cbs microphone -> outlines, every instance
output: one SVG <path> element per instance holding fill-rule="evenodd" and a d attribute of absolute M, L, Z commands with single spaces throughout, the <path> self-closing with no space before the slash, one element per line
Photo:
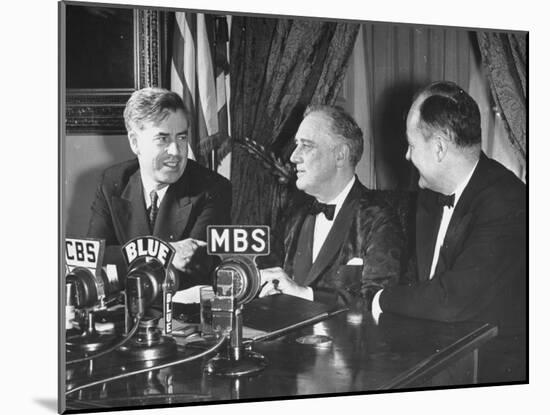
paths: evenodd
<path fill-rule="evenodd" d="M 103 308 L 117 298 L 122 289 L 115 266 L 108 265 L 102 266 L 105 247 L 105 240 L 83 239 L 73 239 L 67 238 L 65 242 L 66 276 L 66 306 L 82 309 L 90 309 L 94 307 Z"/>

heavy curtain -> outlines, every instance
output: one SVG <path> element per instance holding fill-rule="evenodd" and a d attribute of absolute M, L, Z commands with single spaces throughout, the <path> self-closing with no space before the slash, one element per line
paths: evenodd
<path fill-rule="evenodd" d="M 363 130 L 364 134 L 366 151 L 357 169 L 360 180 L 370 187 L 378 189 L 414 189 L 416 185 L 416 171 L 405 158 L 407 146 L 405 127 L 406 115 L 411 104 L 413 95 L 417 90 L 431 82 L 445 79 L 455 82 L 467 90 L 469 89 L 471 62 L 473 58 L 470 35 L 464 30 L 451 28 L 416 26 L 381 23 L 363 23 L 348 76 L 354 78 L 346 107 L 354 116 Z"/>
<path fill-rule="evenodd" d="M 294 135 L 302 118 L 303 110 L 311 103 L 334 104 L 345 73 L 348 60 L 353 48 L 359 25 L 346 23 L 324 22 L 316 20 L 278 19 L 246 17 L 235 17 L 232 23 L 230 61 L 232 99 L 230 105 L 232 124 L 232 136 L 234 140 L 250 139 L 265 147 L 267 153 L 271 152 L 286 161 L 292 151 Z M 276 225 L 294 184 L 280 184 L 276 177 L 265 164 L 259 161 L 238 145 L 233 145 L 231 164 L 231 180 L 233 184 L 233 205 L 232 218 L 234 223 Z"/>
<path fill-rule="evenodd" d="M 520 97 L 525 85 L 524 68 L 520 63 L 525 56 L 525 36 L 500 34 L 485 34 L 454 28 L 418 26 L 378 23 L 363 23 L 350 62 L 342 104 L 354 117 L 363 130 L 365 139 L 365 151 L 356 171 L 361 181 L 371 188 L 382 189 L 415 189 L 417 180 L 417 172 L 405 158 L 406 147 L 405 118 L 415 92 L 432 81 L 447 80 L 455 82 L 471 94 L 480 107 L 482 128 L 482 148 L 490 157 L 496 159 L 525 181 L 525 160 L 511 144 L 502 118 L 518 120 L 525 116 L 525 99 Z M 484 53 L 492 55 L 494 84 L 500 85 L 499 96 L 510 96 L 507 100 L 510 116 L 502 117 L 506 110 L 495 106 L 491 93 L 492 86 L 487 77 L 487 64 L 483 65 L 478 40 L 482 37 L 491 39 L 491 45 L 497 41 L 501 44 L 490 46 Z"/>
<path fill-rule="evenodd" d="M 523 33 L 485 32 L 478 32 L 477 36 L 483 64 L 488 78 L 493 99 L 497 107 L 499 116 L 503 121 L 509 139 L 525 164 L 526 158 L 526 109 L 527 87 L 527 35 Z"/>

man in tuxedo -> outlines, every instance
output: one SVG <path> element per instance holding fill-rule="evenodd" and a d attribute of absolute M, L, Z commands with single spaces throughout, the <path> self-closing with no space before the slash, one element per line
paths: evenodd
<path fill-rule="evenodd" d="M 447 322 L 470 321 L 490 322 L 498 325 L 500 338 L 508 337 L 520 350 L 524 345 L 517 335 L 525 332 L 526 293 L 526 186 L 511 172 L 497 162 L 486 157 L 481 150 L 480 112 L 476 103 L 468 94 L 452 82 L 435 82 L 420 92 L 414 101 L 407 117 L 407 131 L 408 149 L 406 156 L 418 169 L 420 190 L 417 205 L 416 244 L 418 283 L 386 288 L 375 294 L 372 307 L 374 315 L 385 312 Z M 506 380 L 503 370 L 496 380 Z M 495 367 L 505 367 L 501 361 L 495 363 Z"/>
<path fill-rule="evenodd" d="M 275 231 L 272 258 L 277 258 L 278 266 L 261 270 L 263 287 L 260 296 L 282 293 L 335 305 L 338 300 L 346 302 L 355 296 L 370 298 L 378 290 L 398 282 L 404 238 L 396 216 L 392 212 L 389 206 L 377 201 L 378 197 L 363 186 L 355 175 L 355 169 L 364 149 L 362 132 L 353 119 L 339 107 L 325 106 L 314 106 L 307 109 L 295 137 L 296 147 L 289 160 L 296 165 L 297 175 L 296 187 L 308 195 L 305 201 L 292 209 L 280 229 Z"/>
<path fill-rule="evenodd" d="M 189 116 L 182 100 L 176 93 L 161 88 L 145 88 L 133 93 L 126 106 L 124 116 L 130 146 L 137 158 L 108 168 L 102 175 L 92 207 L 88 237 L 106 239 L 107 252 L 115 262 L 119 261 L 120 246 L 137 236 L 152 235 L 168 242 L 175 248 L 174 264 L 180 289 L 207 281 L 209 262 L 205 251 L 206 225 L 230 223 L 231 197 L 230 182 L 214 172 L 188 159 Z"/>

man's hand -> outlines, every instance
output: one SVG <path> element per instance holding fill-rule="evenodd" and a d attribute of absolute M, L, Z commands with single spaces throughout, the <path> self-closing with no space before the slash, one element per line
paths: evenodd
<path fill-rule="evenodd" d="M 195 239 L 189 238 L 171 243 L 171 244 L 175 249 L 175 253 L 174 258 L 172 264 L 175 268 L 183 272 L 189 272 L 189 265 L 195 253 L 200 247 L 206 247 L 206 242 Z"/>
<path fill-rule="evenodd" d="M 268 268 L 269 269 L 260 270 L 261 281 L 263 287 L 258 297 L 263 297 L 269 295 L 284 293 L 285 294 L 300 297 L 311 301 L 313 298 L 312 292 L 310 288 L 301 286 L 295 283 L 285 272 L 282 268 L 278 267 Z"/>

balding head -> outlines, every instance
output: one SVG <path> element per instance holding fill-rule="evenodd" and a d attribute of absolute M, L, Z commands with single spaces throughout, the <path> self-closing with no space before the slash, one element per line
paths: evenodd
<path fill-rule="evenodd" d="M 435 134 L 446 134 L 458 148 L 464 148 L 479 147 L 481 143 L 481 124 L 479 107 L 472 97 L 456 84 L 448 81 L 441 81 L 432 84 L 420 91 L 414 101 L 412 109 L 418 110 L 420 126 L 428 140 Z"/>
<path fill-rule="evenodd" d="M 441 81 L 432 84 L 420 91 L 415 97 L 407 118 L 407 138 L 409 146 L 405 157 L 412 162 L 419 172 L 419 186 L 443 193 L 448 194 L 452 193 L 465 174 L 469 173 L 479 158 L 481 150 L 481 132 L 480 113 L 476 102 L 462 89 L 457 85 L 451 82 Z"/>

